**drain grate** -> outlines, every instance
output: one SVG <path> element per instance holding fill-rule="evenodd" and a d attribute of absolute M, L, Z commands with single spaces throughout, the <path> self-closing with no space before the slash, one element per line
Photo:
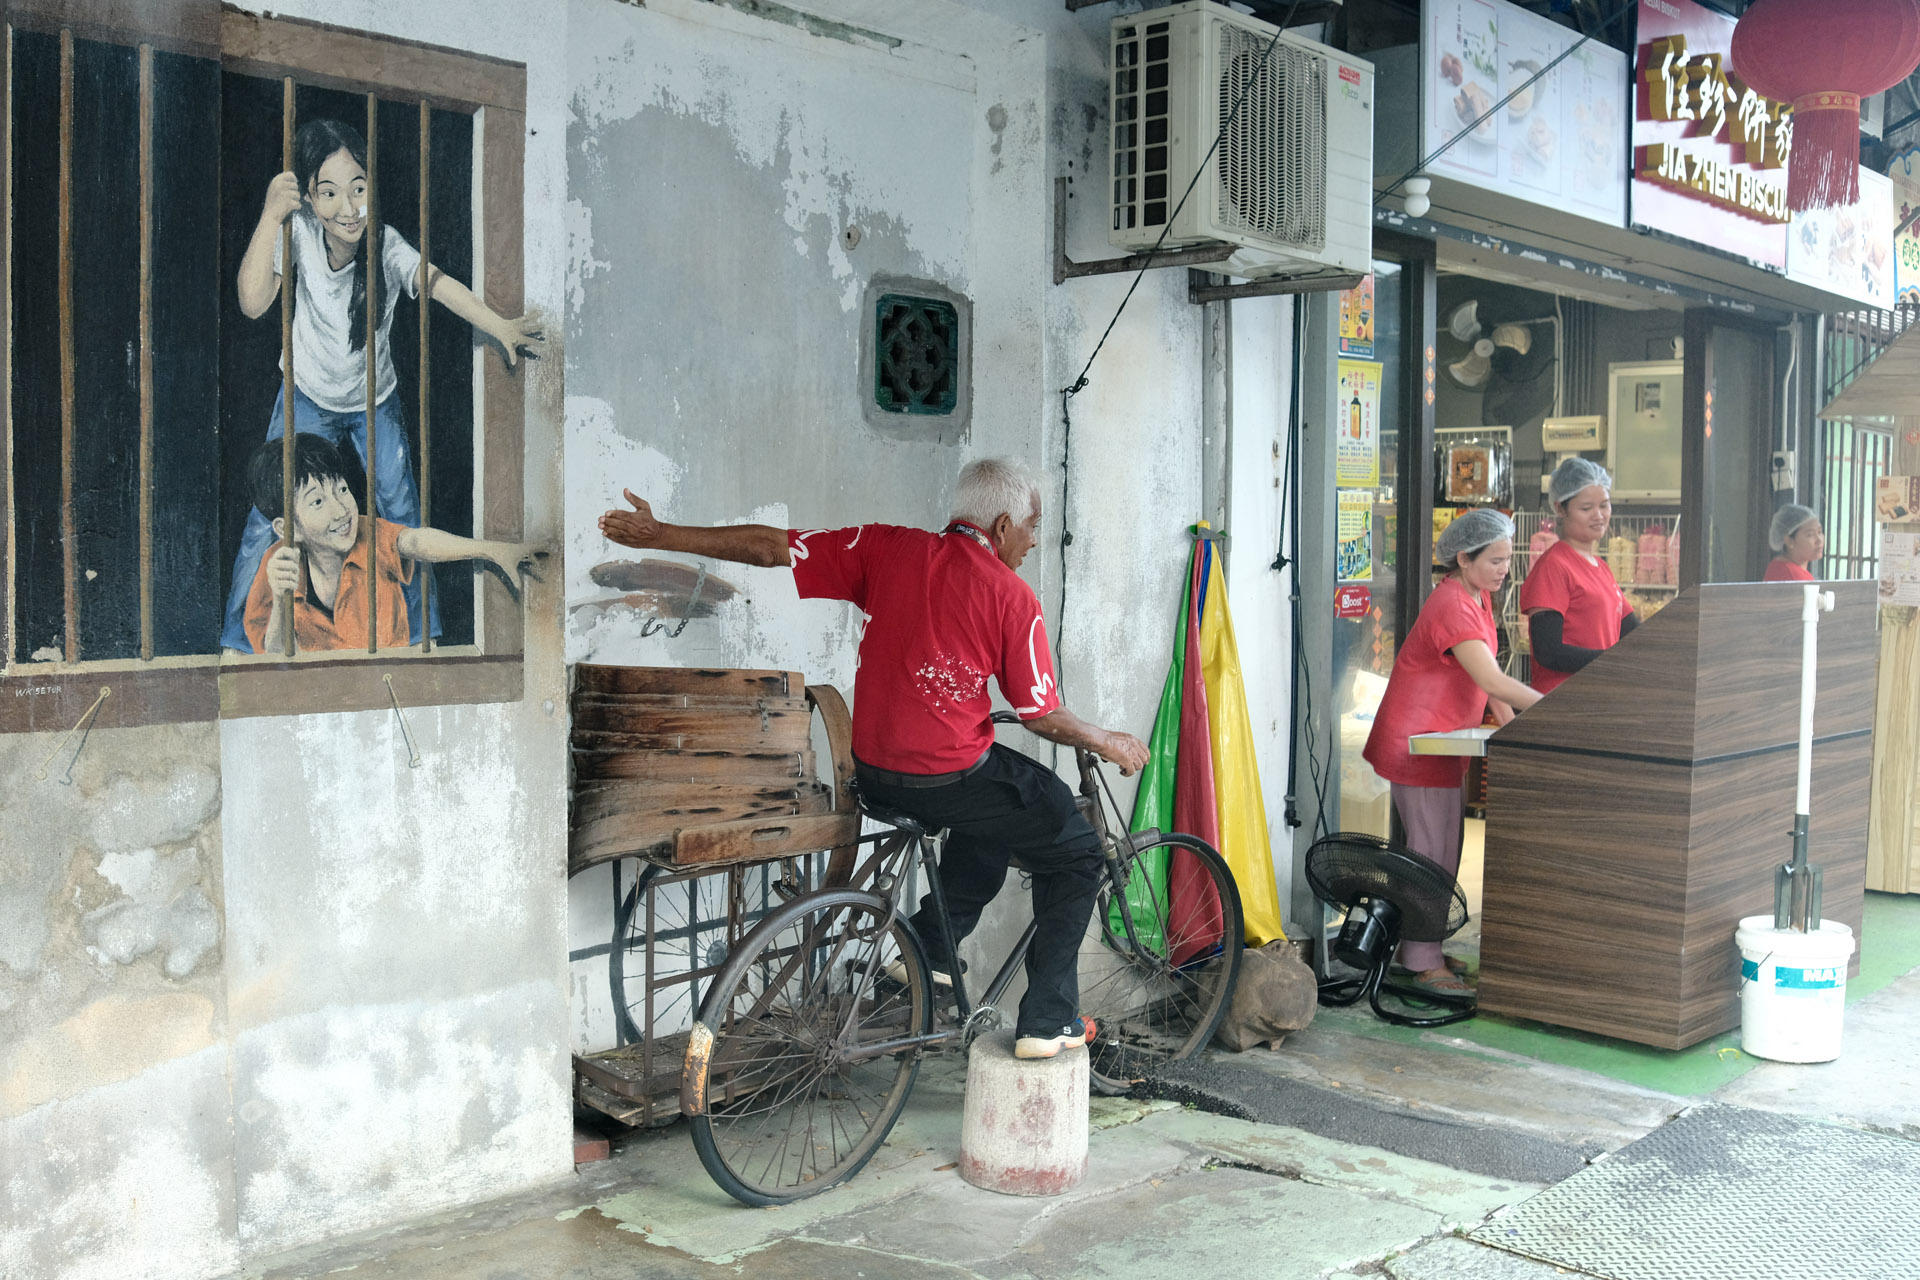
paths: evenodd
<path fill-rule="evenodd" d="M 1516 1207 L 1472 1235 L 1482 1243 L 1612 1280 L 1700 1280 L 1704 1277 L 1740 1277 L 1744 1280 L 1912 1280 L 1920 1275 L 1920 1227 L 1912 1208 L 1920 1199 L 1920 1144 L 1735 1106 L 1709 1105 L 1693 1109 L 1637 1142 Z"/>

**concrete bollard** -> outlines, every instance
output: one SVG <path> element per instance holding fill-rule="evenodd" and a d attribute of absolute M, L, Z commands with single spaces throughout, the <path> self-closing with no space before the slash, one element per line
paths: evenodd
<path fill-rule="evenodd" d="M 1051 1059 L 1024 1060 L 1013 1057 L 1014 1034 L 1003 1032 L 980 1036 L 971 1046 L 965 1090 L 959 1173 L 971 1185 L 1006 1194 L 1037 1196 L 1060 1194 L 1077 1186 L 1087 1171 L 1089 1124 L 1089 1055 L 1082 1049 L 1065 1050 Z"/>

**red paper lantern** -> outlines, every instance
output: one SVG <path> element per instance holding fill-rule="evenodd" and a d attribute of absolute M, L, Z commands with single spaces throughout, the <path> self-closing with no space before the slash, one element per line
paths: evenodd
<path fill-rule="evenodd" d="M 1792 144 L 1789 162 L 1788 207 L 1794 211 L 1848 204 L 1858 199 L 1858 144 L 1860 99 L 1887 90 L 1907 77 L 1920 62 L 1920 0 L 1755 0 L 1736 24 L 1729 57 L 1735 73 L 1761 95 L 1793 105 Z"/>

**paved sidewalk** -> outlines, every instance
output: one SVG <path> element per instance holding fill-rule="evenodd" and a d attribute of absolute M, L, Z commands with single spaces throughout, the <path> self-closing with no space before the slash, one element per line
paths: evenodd
<path fill-rule="evenodd" d="M 1463 1245 L 1451 1235 L 1542 1189 L 1279 1127 L 1218 1116 L 1166 1102 L 1096 1099 L 1088 1178 L 1070 1194 L 1048 1199 L 1009 1197 L 973 1188 L 957 1176 L 962 1080 L 957 1059 L 930 1063 L 888 1145 L 851 1184 L 788 1207 L 748 1210 L 724 1196 L 705 1175 L 682 1125 L 629 1138 L 612 1161 L 583 1169 L 573 1185 L 286 1257 L 249 1275 L 280 1278 L 342 1273 L 363 1280 L 571 1280 L 618 1276 L 705 1277 L 1067 1277 L 1086 1276 L 1219 1277 L 1257 1273 L 1274 1280 L 1381 1274 L 1386 1260 L 1429 1242 Z M 1552 1267 L 1527 1270 L 1485 1272 L 1490 1276 L 1553 1275 Z"/>

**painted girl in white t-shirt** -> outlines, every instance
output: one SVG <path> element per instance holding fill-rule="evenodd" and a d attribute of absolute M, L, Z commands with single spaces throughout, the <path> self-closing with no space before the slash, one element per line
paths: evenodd
<path fill-rule="evenodd" d="M 377 325 L 375 348 L 376 494 L 378 517 L 418 528 L 420 502 L 388 338 L 399 292 L 419 298 L 423 271 L 430 275 L 429 296 L 494 340 L 510 368 L 521 353 L 535 358 L 543 351 L 543 336 L 534 318 L 504 319 L 460 283 L 430 265 L 393 227 L 367 221 L 370 203 L 365 138 L 349 124 L 321 118 L 301 126 L 294 140 L 294 169 L 271 179 L 256 228 L 240 264 L 237 282 L 240 306 L 249 319 L 262 317 L 278 298 L 282 282 L 281 228 L 290 217 L 296 286 L 293 322 L 294 430 L 322 434 L 342 449 L 350 442 L 364 467 L 367 461 L 366 384 L 367 289 L 372 288 Z M 222 647 L 252 653 L 243 622 L 247 593 L 275 534 L 258 509 L 250 512 L 234 568 L 222 636 Z M 406 590 L 412 643 L 423 636 L 421 577 L 416 575 Z M 275 402 L 265 438 L 278 439 L 284 432 L 284 387 Z M 367 271 L 369 259 L 381 263 L 378 272 Z"/>

